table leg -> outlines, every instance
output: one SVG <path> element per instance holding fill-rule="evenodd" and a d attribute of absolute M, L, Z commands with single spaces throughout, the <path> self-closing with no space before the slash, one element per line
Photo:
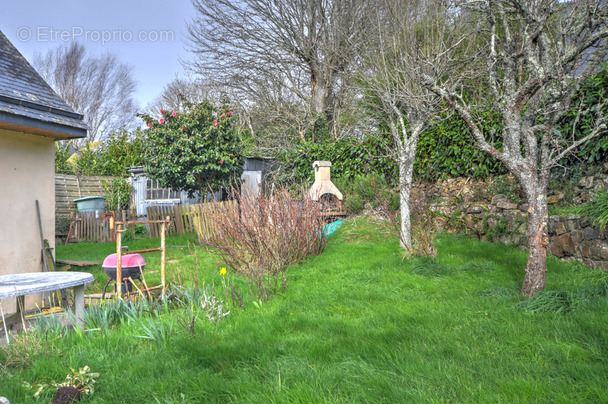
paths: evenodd
<path fill-rule="evenodd" d="M 85 285 L 79 285 L 74 287 L 74 313 L 76 320 L 80 325 L 84 318 L 84 307 Z"/>

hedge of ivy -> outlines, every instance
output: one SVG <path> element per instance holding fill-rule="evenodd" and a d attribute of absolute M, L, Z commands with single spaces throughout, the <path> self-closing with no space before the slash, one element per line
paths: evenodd
<path fill-rule="evenodd" d="M 363 139 L 346 139 L 331 143 L 318 144 L 314 143 L 300 143 L 293 148 L 279 154 L 278 158 L 281 169 L 277 179 L 313 182 L 314 176 L 311 166 L 314 160 L 328 160 L 332 162 L 332 175 L 345 180 L 352 179 L 358 174 L 375 174 L 383 176 L 389 185 L 394 186 L 398 184 L 398 168 L 393 159 L 391 151 L 391 139 L 386 128 L 380 127 L 378 133 Z M 469 130 L 461 119 L 454 115 L 422 134 L 418 146 L 415 167 L 416 178 L 433 181 L 445 177 L 468 177 L 481 178 L 504 174 L 506 170 L 502 164 L 491 156 L 478 150 L 475 146 Z M 577 129 L 573 135 L 579 139 L 589 133 L 598 114 L 594 107 L 607 98 L 608 80 L 608 70 L 604 70 L 589 81 L 574 101 L 572 110 L 565 118 L 560 129 L 564 136 L 572 136 L 572 126 L 577 120 Z M 580 168 L 581 164 L 590 167 L 608 161 L 608 133 L 586 142 L 583 148 L 562 161 L 563 166 Z M 489 138 L 493 137 L 500 150 L 502 125 L 499 117 L 487 111 L 482 117 L 483 129 Z M 578 111 L 588 109 L 588 113 L 577 117 Z M 604 116 L 608 116 L 608 102 L 603 111 Z M 573 173 L 578 170 L 568 170 Z"/>
<path fill-rule="evenodd" d="M 278 155 L 279 169 L 275 174 L 277 182 L 305 182 L 312 183 L 314 176 L 312 169 L 312 163 L 317 160 L 332 161 L 332 176 L 344 179 L 351 179 L 360 174 L 376 174 L 384 177 L 389 185 L 394 186 L 398 185 L 398 168 L 388 147 L 390 139 L 385 136 L 374 136 L 362 140 L 354 139 L 344 139 L 328 143 L 299 143 L 295 147 L 282 152 Z"/>
<path fill-rule="evenodd" d="M 278 180 L 286 180 L 311 182 L 315 179 L 311 164 L 316 160 L 327 160 L 332 162 L 332 175 L 345 180 L 352 179 L 359 174 L 374 174 L 383 176 L 389 185 L 394 186 L 398 184 L 398 168 L 391 151 L 391 138 L 387 131 L 381 128 L 377 134 L 363 139 L 344 139 L 330 143 L 319 144 L 311 143 L 300 143 L 295 147 L 279 154 L 278 158 L 281 169 Z M 422 134 L 418 146 L 415 167 L 416 178 L 434 180 L 451 176 L 461 176 L 484 177 L 491 175 L 504 173 L 504 169 L 500 163 L 485 153 L 481 152 L 475 148 L 465 124 L 455 115 Z"/>

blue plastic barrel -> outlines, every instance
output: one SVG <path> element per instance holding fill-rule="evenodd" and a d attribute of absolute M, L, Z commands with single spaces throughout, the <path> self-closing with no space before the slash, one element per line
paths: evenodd
<path fill-rule="evenodd" d="M 98 211 L 103 212 L 105 208 L 105 197 L 101 196 L 90 196 L 73 200 L 77 204 L 77 208 L 79 212 L 87 212 Z"/>

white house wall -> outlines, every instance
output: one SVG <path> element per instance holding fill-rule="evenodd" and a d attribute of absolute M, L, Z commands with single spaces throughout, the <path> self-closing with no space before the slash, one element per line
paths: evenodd
<path fill-rule="evenodd" d="M 42 271 L 40 237 L 36 211 L 35 200 L 39 200 L 44 238 L 49 240 L 50 245 L 54 248 L 55 234 L 54 216 L 55 212 L 55 200 L 54 139 L 10 131 L 0 130 L 0 275 Z M 14 311 L 14 299 L 0 299 L 4 313 Z M 36 304 L 41 305 L 40 296 L 26 296 L 26 306 L 32 307 Z"/>

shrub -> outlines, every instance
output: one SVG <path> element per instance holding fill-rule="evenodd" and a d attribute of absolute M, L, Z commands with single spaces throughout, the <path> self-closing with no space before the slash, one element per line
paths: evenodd
<path fill-rule="evenodd" d="M 65 142 L 55 142 L 55 172 L 58 174 L 73 174 L 72 168 L 68 162 L 70 156 L 72 145 L 72 141 Z"/>
<path fill-rule="evenodd" d="M 303 259 L 310 254 L 320 254 L 326 245 L 320 208 L 319 204 L 313 202 L 305 191 L 301 192 L 301 200 L 292 199 L 289 188 L 281 188 L 272 195 L 262 195 L 255 197 L 248 194 L 243 195 L 233 190 L 236 199 L 234 203 L 213 203 L 207 204 L 208 217 L 202 218 L 197 228 L 200 242 L 208 246 L 212 255 L 231 269 L 247 277 L 250 291 L 256 300 L 264 301 L 280 289 L 285 290 L 287 286 L 287 268 Z"/>
<path fill-rule="evenodd" d="M 410 201 L 410 206 L 412 221 L 412 246 L 411 250 L 407 252 L 408 255 L 426 257 L 437 257 L 437 250 L 435 246 L 435 241 L 438 233 L 436 221 L 437 213 L 431 209 L 428 198 L 424 192 L 420 191 L 412 194 Z"/>
<path fill-rule="evenodd" d="M 312 169 L 312 162 L 319 160 L 332 161 L 332 177 L 341 179 L 345 181 L 352 181 L 358 175 L 374 174 L 383 177 L 390 186 L 396 186 L 398 182 L 398 167 L 394 160 L 391 150 L 392 141 L 389 134 L 374 136 L 370 136 L 362 139 L 348 138 L 322 144 L 309 142 L 300 143 L 289 149 L 283 151 L 277 155 L 278 169 L 274 174 L 274 179 L 280 183 L 305 183 L 312 184 L 314 177 L 314 173 Z"/>
<path fill-rule="evenodd" d="M 106 208 L 119 210 L 128 209 L 130 204 L 130 198 L 133 188 L 131 184 L 126 180 L 121 178 L 109 180 L 103 180 L 103 187 L 106 200 Z"/>
<path fill-rule="evenodd" d="M 358 214 L 366 209 L 377 210 L 382 208 L 385 201 L 388 203 L 388 208 L 392 210 L 398 210 L 400 200 L 399 193 L 392 190 L 384 177 L 378 174 L 373 173 L 369 174 L 356 176 L 353 180 L 340 179 L 335 181 L 337 187 L 344 194 L 344 202 L 343 207 L 346 212 L 350 214 Z"/>
<path fill-rule="evenodd" d="M 150 177 L 160 181 L 163 186 L 177 190 L 181 189 L 187 191 L 191 196 L 196 192 L 210 188 L 216 190 L 227 186 L 236 178 L 240 177 L 243 169 L 243 146 L 239 133 L 239 129 L 230 106 L 226 103 L 217 108 L 207 101 L 194 105 L 180 95 L 185 111 L 178 112 L 161 109 L 162 118 L 158 121 L 147 115 L 139 115 L 147 123 L 145 160 L 146 170 Z"/>
<path fill-rule="evenodd" d="M 605 229 L 608 222 L 608 192 L 604 190 L 601 190 L 595 193 L 591 201 L 585 203 L 576 209 L 576 213 L 587 215 L 599 229 Z"/>

